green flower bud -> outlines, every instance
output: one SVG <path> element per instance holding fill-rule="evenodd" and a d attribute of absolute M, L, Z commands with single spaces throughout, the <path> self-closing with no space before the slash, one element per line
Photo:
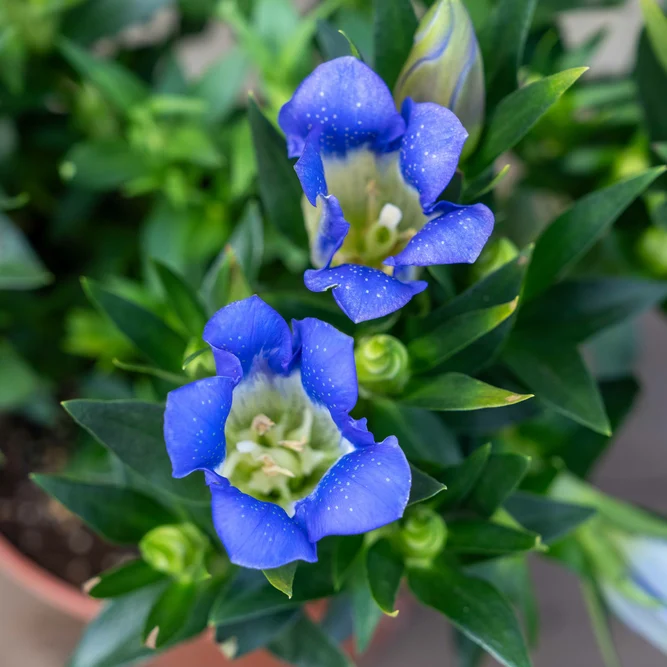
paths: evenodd
<path fill-rule="evenodd" d="M 360 339 L 355 350 L 355 358 L 359 383 L 368 390 L 380 394 L 393 394 L 401 392 L 410 377 L 408 352 L 403 343 L 394 337 L 386 334 L 380 334 Z"/>
<path fill-rule="evenodd" d="M 416 564 L 421 563 L 427 565 L 442 552 L 446 544 L 447 536 L 447 527 L 443 518 L 430 508 L 424 505 L 419 505 L 409 510 L 398 535 L 399 545 L 405 556 Z"/>
<path fill-rule="evenodd" d="M 399 107 L 407 96 L 418 102 L 433 102 L 453 110 L 470 135 L 463 149 L 463 157 L 469 155 L 477 145 L 484 123 L 485 94 L 483 64 L 481 53 L 470 17 L 461 0 L 439 0 L 425 14 L 416 33 L 414 44 L 397 82 L 394 99 Z"/>
<path fill-rule="evenodd" d="M 208 576 L 206 564 L 212 550 L 208 539 L 194 524 L 186 523 L 175 525 L 166 525 L 155 528 L 146 534 L 139 543 L 139 548 L 143 559 L 154 569 L 170 575 L 179 580 L 190 581 L 202 579 Z"/>
<path fill-rule="evenodd" d="M 643 231 L 637 242 L 636 251 L 638 258 L 646 270 L 652 275 L 659 278 L 667 277 L 667 229 L 655 226 L 652 226 Z"/>
<path fill-rule="evenodd" d="M 477 282 L 495 271 L 505 264 L 511 261 L 519 254 L 519 250 L 512 241 L 505 237 L 501 237 L 493 240 L 485 246 L 476 262 L 470 268 L 472 282 Z"/>

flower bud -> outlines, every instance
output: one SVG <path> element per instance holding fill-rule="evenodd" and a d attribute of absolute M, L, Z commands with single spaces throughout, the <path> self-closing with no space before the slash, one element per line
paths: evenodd
<path fill-rule="evenodd" d="M 415 564 L 420 563 L 427 565 L 437 556 L 441 553 L 445 546 L 447 538 L 447 527 L 443 518 L 430 508 L 424 505 L 418 505 L 410 510 L 405 519 L 398 537 L 400 547 L 406 557 L 412 560 Z"/>
<path fill-rule="evenodd" d="M 519 250 L 511 240 L 505 237 L 499 237 L 487 243 L 476 262 L 471 267 L 471 276 L 472 282 L 477 282 L 495 271 L 505 264 L 511 261 L 519 254 Z"/>
<path fill-rule="evenodd" d="M 139 543 L 139 548 L 143 559 L 154 569 L 170 575 L 179 580 L 188 581 L 197 580 L 207 577 L 206 562 L 211 552 L 211 546 L 207 537 L 193 524 L 187 523 L 175 525 L 166 525 L 155 528 L 146 534 Z"/>
<path fill-rule="evenodd" d="M 408 352 L 403 343 L 394 337 L 386 334 L 379 334 L 373 336 L 362 338 L 358 343 L 355 350 L 355 358 L 359 383 L 370 391 L 380 394 L 393 394 L 401 392 L 410 377 Z"/>
<path fill-rule="evenodd" d="M 637 242 L 636 251 L 638 258 L 646 270 L 652 275 L 659 278 L 667 277 L 667 229 L 655 226 L 652 226 L 643 231 Z"/>
<path fill-rule="evenodd" d="M 439 0 L 425 14 L 417 30 L 413 46 L 395 87 L 395 99 L 398 107 L 407 96 L 418 102 L 434 102 L 453 111 L 470 134 L 464 146 L 462 158 L 468 156 L 477 145 L 484 121 L 485 93 L 482 57 L 471 20 L 461 0 Z"/>

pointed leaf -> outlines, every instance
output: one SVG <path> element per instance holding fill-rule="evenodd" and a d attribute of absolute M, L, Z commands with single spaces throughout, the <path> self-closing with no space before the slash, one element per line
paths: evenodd
<path fill-rule="evenodd" d="M 419 407 L 437 411 L 463 411 L 508 406 L 529 399 L 532 395 L 521 395 L 492 386 L 474 378 L 458 373 L 448 373 L 432 379 L 414 380 L 407 387 L 405 396 L 400 398 L 401 402 L 411 406 Z"/>
<path fill-rule="evenodd" d="M 52 281 L 53 277 L 46 269 L 21 232 L 8 217 L 0 213 L 0 290 L 15 290 L 34 289 L 47 284 Z"/>
<path fill-rule="evenodd" d="M 472 491 L 468 499 L 467 504 L 476 511 L 485 516 L 491 516 L 519 484 L 528 470 L 530 459 L 523 455 L 511 453 L 501 453 L 497 454 L 491 454 L 484 469 Z"/>
<path fill-rule="evenodd" d="M 660 175 L 665 172 L 665 167 L 657 167 L 625 180 L 589 194 L 577 201 L 574 205 L 548 226 L 537 240 L 526 280 L 526 285 L 523 297 L 526 301 L 533 298 L 562 277 L 585 253 L 633 201 Z"/>
<path fill-rule="evenodd" d="M 408 579 L 411 590 L 422 603 L 443 613 L 463 633 L 481 646 L 501 663 L 509 667 L 530 667 L 531 663 L 527 651 L 518 623 L 513 611 L 508 603 L 495 588 L 483 580 L 468 576 L 441 562 L 436 570 L 416 569 L 409 572 Z"/>
<path fill-rule="evenodd" d="M 160 648 L 173 638 L 181 628 L 196 602 L 196 585 L 190 582 L 172 581 L 168 587 L 157 600 L 153 606 L 146 621 L 142 638 L 145 643 L 148 638 L 155 648 Z"/>
<path fill-rule="evenodd" d="M 663 12 L 656 0 L 640 0 L 640 4 L 644 18 L 646 29 L 654 54 L 667 74 L 667 17 Z"/>
<path fill-rule="evenodd" d="M 404 565 L 402 557 L 394 548 L 389 539 L 383 538 L 374 543 L 368 550 L 366 557 L 366 565 L 370 590 L 375 601 L 383 612 L 394 617 L 398 612 L 395 608 L 396 599 L 404 571 Z"/>
<path fill-rule="evenodd" d="M 413 43 L 413 38 L 418 26 L 418 22 L 410 0 L 393 0 L 389 2 L 382 0 L 375 0 L 374 5 L 374 69 L 392 89 L 411 50 Z"/>
<path fill-rule="evenodd" d="M 365 558 L 361 555 L 356 561 L 352 570 L 349 585 L 352 603 L 352 613 L 356 652 L 360 654 L 365 652 L 370 644 L 383 614 L 374 597 L 370 588 L 369 575 Z"/>
<path fill-rule="evenodd" d="M 442 509 L 448 509 L 456 506 L 466 499 L 476 484 L 488 462 L 491 450 L 491 444 L 486 444 L 473 451 L 463 462 L 458 465 L 446 468 L 438 477 L 447 487 L 447 491 L 440 496 L 438 505 Z"/>
<path fill-rule="evenodd" d="M 333 581 L 337 590 L 341 588 L 364 544 L 364 534 L 343 536 L 338 537 L 333 556 Z"/>
<path fill-rule="evenodd" d="M 294 578 L 298 564 L 298 562 L 294 561 L 278 568 L 266 569 L 263 572 L 270 584 L 275 588 L 285 594 L 288 598 L 292 597 L 293 584 Z"/>
<path fill-rule="evenodd" d="M 667 74 L 655 54 L 645 29 L 639 39 L 634 77 L 637 83 L 638 95 L 649 136 L 652 141 L 667 141 L 667 115 L 664 111 L 664 90 L 667 85 Z"/>
<path fill-rule="evenodd" d="M 446 486 L 434 478 L 410 464 L 412 480 L 408 505 L 415 504 L 424 500 L 430 499 L 446 489 Z"/>
<path fill-rule="evenodd" d="M 123 564 L 118 567 L 101 574 L 93 587 L 87 590 L 87 594 L 94 598 L 114 598 L 131 592 L 161 580 L 167 576 L 163 573 L 155 570 L 141 559 L 137 559 Z"/>
<path fill-rule="evenodd" d="M 460 519 L 447 522 L 447 550 L 455 553 L 485 555 L 498 555 L 540 549 L 540 536 L 533 532 L 524 531 L 488 521 L 477 519 Z"/>

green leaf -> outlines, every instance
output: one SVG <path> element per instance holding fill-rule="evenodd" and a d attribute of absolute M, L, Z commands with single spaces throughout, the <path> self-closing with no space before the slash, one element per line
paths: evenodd
<path fill-rule="evenodd" d="M 162 647 L 177 634 L 190 614 L 196 602 L 196 585 L 190 582 L 172 581 L 168 587 L 157 600 L 151 609 L 145 624 L 142 638 L 144 642 L 157 648 Z"/>
<path fill-rule="evenodd" d="M 394 549 L 389 539 L 381 538 L 370 547 L 366 555 L 366 567 L 370 591 L 376 603 L 385 614 L 395 616 L 398 612 L 395 608 L 396 599 L 405 568 L 401 555 Z"/>
<path fill-rule="evenodd" d="M 439 479 L 447 486 L 447 490 L 439 498 L 439 507 L 444 510 L 457 506 L 467 498 L 477 482 L 487 464 L 491 451 L 491 444 L 485 444 L 474 451 L 459 465 L 448 467 L 439 475 Z"/>
<path fill-rule="evenodd" d="M 122 596 L 166 578 L 165 574 L 154 569 L 141 559 L 137 559 L 105 572 L 100 575 L 93 587 L 87 590 L 87 594 L 94 598 L 113 598 Z"/>
<path fill-rule="evenodd" d="M 120 111 L 126 113 L 133 107 L 145 101 L 148 96 L 148 89 L 133 73 L 113 61 L 100 59 L 93 56 L 73 43 L 63 39 L 59 43 L 59 49 L 65 58 L 84 80 L 94 85 L 107 100 L 111 104 Z"/>
<path fill-rule="evenodd" d="M 373 27 L 374 45 L 374 69 L 387 84 L 392 89 L 411 50 L 414 36 L 418 26 L 418 22 L 410 0 L 393 0 L 389 2 L 382 0 L 374 0 L 374 23 Z"/>
<path fill-rule="evenodd" d="M 247 78 L 250 63 L 247 55 L 237 47 L 225 53 L 222 57 L 210 66 L 206 70 L 199 80 L 194 83 L 191 94 L 205 101 L 207 106 L 205 117 L 209 123 L 219 123 L 227 117 L 237 103 L 240 91 Z"/>
<path fill-rule="evenodd" d="M 460 519 L 447 522 L 447 550 L 455 553 L 466 554 L 500 555 L 533 550 L 540 548 L 540 535 L 533 532 L 522 531 L 492 522 L 476 519 Z"/>
<path fill-rule="evenodd" d="M 268 645 L 269 651 L 282 660 L 296 667 L 353 667 L 353 663 L 348 658 L 342 650 L 320 627 L 301 612 L 300 617 Z"/>
<path fill-rule="evenodd" d="M 73 400 L 65 402 L 63 406 L 76 422 L 90 433 L 94 438 L 117 456 L 121 461 L 147 481 L 156 489 L 176 499 L 206 504 L 210 502 L 208 491 L 200 474 L 191 475 L 183 479 L 174 479 L 171 474 L 171 464 L 167 454 L 163 436 L 163 417 L 164 407 L 161 405 L 131 400 L 108 401 L 92 400 Z"/>
<path fill-rule="evenodd" d="M 533 298 L 546 289 L 549 285 L 563 277 L 633 201 L 660 175 L 665 172 L 665 167 L 657 167 L 630 178 L 589 194 L 579 200 L 569 209 L 548 226 L 537 240 L 528 273 L 523 297 L 526 301 Z"/>
<path fill-rule="evenodd" d="M 585 72 L 587 68 L 573 68 L 536 81 L 510 94 L 499 103 L 489 120 L 480 147 L 471 160 L 466 176 L 470 177 L 478 175 L 499 156 L 516 145 L 530 130 L 536 123 L 560 98 L 571 85 Z"/>
<path fill-rule="evenodd" d="M 85 45 L 90 45 L 101 38 L 114 36 L 129 26 L 145 23 L 160 9 L 174 4 L 174 0 L 143 0 L 139 3 L 134 0 L 90 0 L 75 7 L 64 16 L 63 34 L 72 40 Z"/>
<path fill-rule="evenodd" d="M 352 615 L 356 652 L 360 654 L 365 652 L 369 646 L 383 614 L 381 609 L 376 602 L 370 588 L 369 573 L 367 569 L 366 560 L 363 555 L 356 560 L 351 572 L 349 586 L 352 604 Z"/>
<path fill-rule="evenodd" d="M 339 57 L 350 56 L 352 52 L 349 41 L 346 36 L 334 27 L 328 21 L 320 20 L 317 23 L 317 43 L 324 59 L 328 61 Z"/>
<path fill-rule="evenodd" d="M 595 510 L 588 507 L 557 501 L 540 495 L 523 492 L 515 492 L 504 502 L 504 507 L 515 520 L 526 528 L 540 535 L 546 544 L 559 540 L 595 514 Z"/>
<path fill-rule="evenodd" d="M 481 646 L 501 663 L 509 667 L 530 667 L 531 663 L 526 648 L 517 620 L 509 604 L 494 587 L 482 580 L 468 576 L 444 563 L 439 563 L 437 569 L 416 569 L 408 572 L 408 579 L 411 590 L 422 603 L 443 613 L 461 632 Z"/>
<path fill-rule="evenodd" d="M 606 329 L 636 316 L 667 298 L 667 282 L 653 281 L 622 277 L 606 277 L 602 278 L 586 278 L 563 282 L 554 286 L 521 309 L 516 326 L 517 331 L 529 335 L 550 337 L 579 343 Z"/>
<path fill-rule="evenodd" d="M 264 250 L 264 233 L 262 219 L 257 201 L 250 201 L 246 207 L 241 220 L 237 225 L 228 243 L 233 250 L 245 277 L 252 283 L 257 279 L 263 258 Z"/>
<path fill-rule="evenodd" d="M 253 291 L 249 285 L 233 249 L 227 245 L 220 253 L 205 276 L 200 291 L 209 313 L 212 314 L 222 307 L 233 301 L 240 300 L 252 295 Z"/>
<path fill-rule="evenodd" d="M 54 278 L 46 269 L 22 233 L 7 216 L 0 213 L 0 290 L 22 290 L 39 288 L 51 282 Z"/>
<path fill-rule="evenodd" d="M 287 156 L 286 142 L 278 132 L 262 113 L 253 98 L 250 97 L 248 111 L 257 163 L 258 171 L 259 189 L 264 209 L 268 218 L 275 227 L 296 245 L 307 246 L 308 241 L 301 208 L 302 190 L 297 176 Z"/>
<path fill-rule="evenodd" d="M 656 0 L 640 0 L 640 4 L 644 18 L 645 26 L 654 54 L 667 74 L 667 17 L 663 12 Z"/>
<path fill-rule="evenodd" d="M 109 139 L 82 142 L 74 145 L 68 152 L 60 168 L 61 176 L 73 185 L 89 190 L 98 191 L 112 190 L 120 187 L 137 178 L 144 177 L 150 173 L 151 167 L 142 155 L 133 150 L 124 141 L 117 139 Z"/>
<path fill-rule="evenodd" d="M 96 282 L 89 279 L 82 279 L 82 285 L 90 300 L 111 319 L 118 329 L 149 359 L 161 368 L 178 373 L 180 371 L 186 345 L 185 340 L 157 316 L 138 305 L 106 289 Z"/>
<path fill-rule="evenodd" d="M 603 435 L 611 435 L 610 424 L 596 383 L 586 367 L 580 354 L 575 347 L 550 341 L 540 341 L 522 336 L 515 336 L 510 341 L 503 354 L 503 359 L 520 380 L 533 392 L 537 398 L 555 410 Z"/>
<path fill-rule="evenodd" d="M 491 516 L 520 483 L 528 470 L 530 459 L 523 455 L 511 453 L 490 454 L 485 468 L 484 468 L 468 499 L 467 504 L 476 511 L 485 516 Z"/>
<path fill-rule="evenodd" d="M 372 426 L 371 430 L 379 440 L 395 434 L 407 457 L 411 460 L 444 466 L 459 462 L 461 458 L 458 444 L 455 437 L 438 415 L 424 409 L 405 407 L 385 398 L 373 398 L 372 411 L 368 418 Z"/>
<path fill-rule="evenodd" d="M 524 49 L 537 3 L 537 0 L 501 0 L 496 6 L 494 11 L 480 35 L 480 41 L 483 51 L 486 74 L 487 105 L 492 109 L 503 97 L 516 90 L 518 83 L 518 70 L 522 63 Z"/>
<path fill-rule="evenodd" d="M 349 573 L 352 566 L 363 547 L 364 541 L 364 534 L 357 535 L 341 536 L 337 538 L 333 556 L 332 573 L 333 581 L 336 589 L 339 590 L 345 581 Z"/>
<path fill-rule="evenodd" d="M 175 522 L 176 518 L 160 504 L 145 495 L 127 488 L 108 485 L 97 485 L 80 482 L 52 475 L 32 475 L 33 481 L 81 519 L 105 539 L 118 544 L 135 544 L 150 530 L 162 524 Z"/>
<path fill-rule="evenodd" d="M 638 97 L 641 104 L 650 139 L 654 141 L 667 141 L 667 115 L 665 111 L 664 91 L 667 84 L 667 73 L 660 64 L 651 46 L 645 29 L 640 36 L 637 54 L 636 65 L 634 76 L 638 87 Z"/>
<path fill-rule="evenodd" d="M 180 386 L 188 382 L 191 379 L 184 375 L 180 375 L 154 367 L 142 364 L 137 364 L 125 362 L 118 359 L 113 359 L 112 361 L 115 367 L 128 372 L 155 377 L 173 385 Z M 183 368 L 186 367 L 184 362 Z"/>
<path fill-rule="evenodd" d="M 408 346 L 411 362 L 411 368 L 417 373 L 429 370 L 448 359 L 495 328 L 513 314 L 516 309 L 518 298 L 511 302 L 485 309 L 472 311 L 464 313 L 444 322 L 431 332 L 410 342 Z"/>
<path fill-rule="evenodd" d="M 204 307 L 196 294 L 183 278 L 177 274 L 164 264 L 154 260 L 153 263 L 169 305 L 180 321 L 187 334 L 200 340 L 207 319 Z"/>
<path fill-rule="evenodd" d="M 446 489 L 446 486 L 434 478 L 410 464 L 412 480 L 408 505 L 411 505 L 431 498 L 435 496 Z"/>
<path fill-rule="evenodd" d="M 298 561 L 294 561 L 283 566 L 276 568 L 262 570 L 266 578 L 272 586 L 283 593 L 290 599 L 293 593 L 293 583 L 298 564 Z"/>
<path fill-rule="evenodd" d="M 406 390 L 406 394 L 399 400 L 408 405 L 438 411 L 463 411 L 505 406 L 514 404 L 531 398 L 531 394 L 521 395 L 492 386 L 474 378 L 458 373 L 448 373 L 431 379 L 415 380 L 411 381 Z"/>
<path fill-rule="evenodd" d="M 16 351 L 12 345 L 7 341 L 0 339 L 0 367 L 3 371 L 0 375 L 0 411 L 6 411 L 17 408 L 29 401 L 39 389 L 41 384 L 38 376 L 34 371 Z"/>
<path fill-rule="evenodd" d="M 266 646 L 276 638 L 288 630 L 300 618 L 301 612 L 297 609 L 288 610 L 262 616 L 258 618 L 242 622 L 216 626 L 215 640 L 225 657 L 231 660 L 241 657 L 246 654 Z"/>

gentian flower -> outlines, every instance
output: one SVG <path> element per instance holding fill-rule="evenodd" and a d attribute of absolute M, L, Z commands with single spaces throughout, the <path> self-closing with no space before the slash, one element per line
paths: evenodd
<path fill-rule="evenodd" d="M 305 271 L 305 284 L 312 292 L 332 289 L 335 300 L 348 317 L 356 323 L 386 315 L 403 307 L 414 295 L 424 290 L 427 283 L 415 279 L 418 267 L 475 261 L 492 231 L 493 215 L 485 205 L 461 206 L 437 200 L 455 172 L 467 133 L 452 111 L 433 103 L 416 103 L 407 98 L 398 114 L 388 87 L 367 65 L 350 56 L 323 63 L 300 84 L 291 100 L 282 107 L 278 121 L 287 138 L 289 157 L 299 157 L 295 167 L 308 202 L 303 205 L 315 269 Z"/>
<path fill-rule="evenodd" d="M 471 19 L 461 0 L 438 0 L 424 15 L 416 32 L 412 49 L 399 76 L 394 93 L 395 102 L 400 105 L 407 96 L 418 102 L 434 102 L 452 110 L 470 135 L 463 150 L 463 157 L 472 152 L 478 143 L 484 121 L 485 99 L 484 71 L 482 57 Z"/>
<path fill-rule="evenodd" d="M 216 313 L 205 327 L 203 337 L 211 347 L 218 375 L 193 382 L 169 393 L 165 416 L 165 439 L 175 478 L 203 469 L 211 492 L 213 524 L 233 563 L 250 568 L 275 568 L 296 560 L 317 561 L 316 543 L 325 536 L 363 533 L 401 518 L 407 502 L 411 481 L 409 465 L 394 436 L 376 444 L 363 419 L 356 421 L 348 414 L 356 404 L 358 390 L 352 339 L 321 320 L 310 318 L 292 322 L 292 332 L 278 313 L 256 296 L 231 304 Z"/>

